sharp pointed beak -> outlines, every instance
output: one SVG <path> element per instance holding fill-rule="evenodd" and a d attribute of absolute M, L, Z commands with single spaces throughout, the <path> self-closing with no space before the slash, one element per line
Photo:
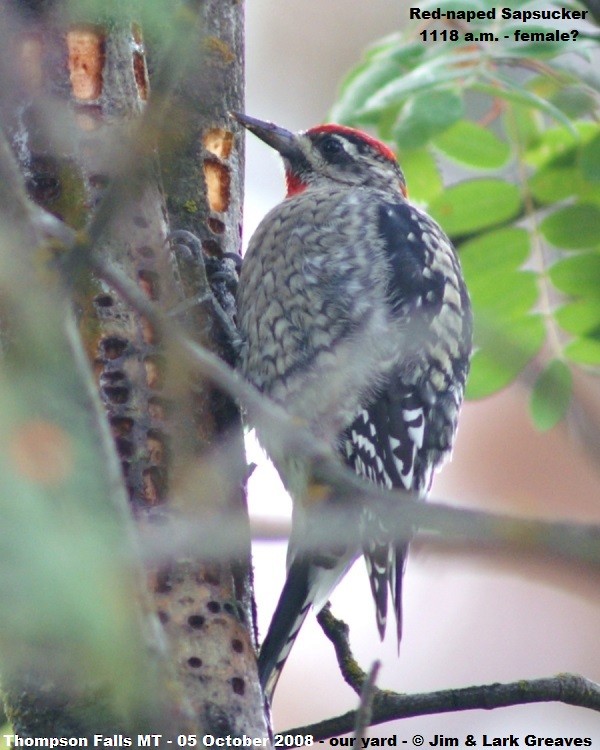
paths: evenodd
<path fill-rule="evenodd" d="M 268 145 L 275 149 L 284 158 L 292 159 L 298 153 L 297 138 L 294 133 L 269 122 L 258 120 L 247 115 L 236 112 L 230 112 L 231 116 L 236 120 L 244 127 Z"/>

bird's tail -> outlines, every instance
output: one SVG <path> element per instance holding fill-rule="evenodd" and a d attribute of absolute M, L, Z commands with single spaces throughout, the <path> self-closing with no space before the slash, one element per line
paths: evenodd
<path fill-rule="evenodd" d="M 276 685 L 286 660 L 311 606 L 319 610 L 325 605 L 332 591 L 348 569 L 356 557 L 357 551 L 351 546 L 340 545 L 335 552 L 323 553 L 300 553 L 292 557 L 285 583 L 258 658 L 259 680 L 270 703 Z"/>
<path fill-rule="evenodd" d="M 271 702 L 274 690 L 286 660 L 309 610 L 313 602 L 310 593 L 309 573 L 310 563 L 305 559 L 296 559 L 291 565 L 267 634 L 262 644 L 258 660 L 259 679 L 267 699 Z"/>

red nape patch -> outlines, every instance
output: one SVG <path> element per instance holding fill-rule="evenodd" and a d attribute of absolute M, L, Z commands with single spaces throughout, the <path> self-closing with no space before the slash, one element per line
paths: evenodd
<path fill-rule="evenodd" d="M 309 134 L 330 133 L 334 133 L 344 134 L 360 138 L 366 142 L 383 156 L 393 162 L 397 162 L 397 158 L 393 151 L 386 145 L 377 139 L 360 130 L 346 126 L 335 124 L 324 124 L 312 128 L 305 132 Z"/>
<path fill-rule="evenodd" d="M 287 198 L 298 194 L 302 192 L 307 189 L 307 184 L 301 180 L 299 176 L 287 168 L 285 174 L 286 179 L 287 193 Z"/>

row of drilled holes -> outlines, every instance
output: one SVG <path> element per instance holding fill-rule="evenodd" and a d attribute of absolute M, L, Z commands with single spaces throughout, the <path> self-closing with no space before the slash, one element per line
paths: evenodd
<path fill-rule="evenodd" d="M 221 128 L 210 128 L 203 137 L 204 148 L 208 155 L 203 162 L 203 168 L 207 194 L 208 206 L 211 212 L 222 214 L 228 210 L 231 198 L 231 181 L 230 168 L 227 162 L 230 157 L 234 141 L 232 132 Z M 220 219 L 212 216 L 207 219 L 207 226 L 215 237 L 211 239 L 203 239 L 202 244 L 203 249 L 207 254 L 217 257 L 222 256 L 223 251 L 219 237 L 225 232 L 226 224 Z"/>
<path fill-rule="evenodd" d="M 200 614 L 196 613 L 188 616 L 187 621 L 188 626 L 193 630 L 199 630 L 203 628 L 206 623 L 206 618 Z M 232 688 L 235 694 L 243 695 L 245 691 L 245 680 L 239 677 L 232 677 L 231 682 Z M 202 659 L 195 655 L 187 658 L 187 665 L 194 670 L 202 668 L 203 663 Z M 238 638 L 231 638 L 231 647 L 234 652 L 240 654 L 244 652 L 244 643 Z M 215 600 L 207 602 L 206 607 L 211 614 L 218 614 L 221 610 L 221 605 Z M 222 608 L 226 612 L 231 615 L 235 615 L 234 607 L 230 603 L 225 603 Z M 165 612 L 161 610 L 158 614 L 161 621 L 164 625 L 169 619 L 169 615 Z"/>
<path fill-rule="evenodd" d="M 147 459 L 151 465 L 142 471 L 143 497 L 149 505 L 156 505 L 164 495 L 166 479 L 165 468 L 169 460 L 168 439 L 159 429 L 149 429 L 146 435 Z M 134 452 L 134 444 L 132 438 L 135 422 L 129 417 L 117 415 L 110 418 L 117 450 L 122 462 L 123 472 L 127 478 L 130 466 L 129 462 Z M 102 390 L 107 400 L 115 407 L 125 406 L 130 397 L 130 390 L 125 372 L 119 369 L 110 370 L 104 369 L 100 376 Z M 163 357 L 156 355 L 147 355 L 143 361 L 146 374 L 146 384 L 150 390 L 158 390 L 163 386 L 165 363 Z M 102 360 L 114 363 L 126 354 L 128 339 L 113 335 L 100 339 L 100 349 Z M 153 272 L 140 270 L 138 277 L 140 286 L 145 293 L 153 298 L 158 297 L 158 276 Z M 150 419 L 164 421 L 166 406 L 164 400 L 156 396 L 151 396 L 147 402 Z M 95 299 L 96 306 L 107 311 L 115 304 L 111 294 L 100 294 Z M 146 342 L 151 343 L 148 339 L 153 337 L 146 335 Z"/>

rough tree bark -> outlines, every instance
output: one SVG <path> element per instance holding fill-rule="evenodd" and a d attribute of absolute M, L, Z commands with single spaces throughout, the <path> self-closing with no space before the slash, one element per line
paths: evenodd
<path fill-rule="evenodd" d="M 164 10 L 156 3 L 146 15 L 152 54 L 149 66 L 144 45 L 144 10 L 133 2 L 113 5 L 34 1 L 7 3 L 3 9 L 2 122 L 33 200 L 73 228 L 83 230 L 81 258 L 73 254 L 67 268 L 83 344 L 93 366 L 104 411 L 112 432 L 132 515 L 148 560 L 148 596 L 138 595 L 153 642 L 146 655 L 159 663 L 162 714 L 154 727 L 109 713 L 100 725 L 94 708 L 97 692 L 84 690 L 56 701 L 52 679 L 43 687 L 27 667 L 6 685 L 6 703 L 15 729 L 24 736 L 87 736 L 99 731 L 188 732 L 265 737 L 267 730 L 255 664 L 255 633 L 249 548 L 240 560 L 208 559 L 188 548 L 155 558 L 153 544 L 182 523 L 199 524 L 220 514 L 245 513 L 243 443 L 238 408 L 213 385 L 191 381 L 189 373 L 169 357 L 169 341 L 162 341 L 147 321 L 118 298 L 118 294 L 89 272 L 84 259 L 89 251 L 105 253 L 161 308 L 177 318 L 193 338 L 229 359 L 230 345 L 212 305 L 202 257 L 192 249 L 167 245 L 169 229 L 191 229 L 199 238 L 210 265 L 222 272 L 216 293 L 230 315 L 234 310 L 225 272 L 232 270 L 225 254 L 239 251 L 241 218 L 243 142 L 230 128 L 227 110 L 243 108 L 243 3 L 197 0 Z"/>

